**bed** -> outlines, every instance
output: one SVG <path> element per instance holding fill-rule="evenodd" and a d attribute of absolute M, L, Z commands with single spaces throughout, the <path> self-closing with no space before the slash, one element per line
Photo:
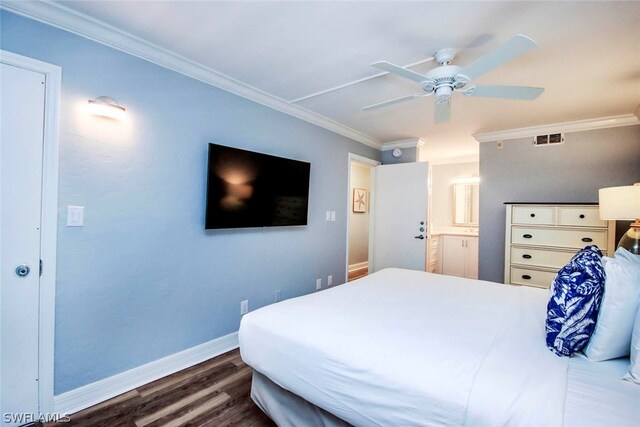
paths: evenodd
<path fill-rule="evenodd" d="M 623 426 L 640 424 L 640 386 L 620 379 L 629 366 L 629 358 L 596 363 L 579 358 L 559 358 L 546 349 L 544 324 L 548 291 L 400 269 L 386 269 L 345 285 L 262 308 L 243 316 L 239 333 L 242 359 L 254 369 L 252 396 L 258 405 L 280 425 L 433 426 L 583 426 L 596 425 Z"/>

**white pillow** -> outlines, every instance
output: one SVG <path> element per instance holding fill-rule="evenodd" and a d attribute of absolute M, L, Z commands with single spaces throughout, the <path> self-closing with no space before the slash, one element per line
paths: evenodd
<path fill-rule="evenodd" d="M 629 372 L 624 376 L 624 379 L 640 384 L 640 308 L 636 315 L 632 338 L 631 343 L 630 354 L 630 359 L 631 363 Z"/>
<path fill-rule="evenodd" d="M 603 257 L 606 278 L 603 297 L 598 318 L 594 332 L 583 352 L 590 361 L 602 361 L 627 356 L 630 352 L 632 334 L 637 311 L 640 304 L 640 263 L 626 255 L 636 257 L 623 249 L 618 249 L 615 258 Z"/>
<path fill-rule="evenodd" d="M 640 266 L 640 255 L 634 254 L 623 248 L 618 248 L 615 252 L 614 256 L 617 258 L 622 258 L 630 262 L 639 266 Z"/>

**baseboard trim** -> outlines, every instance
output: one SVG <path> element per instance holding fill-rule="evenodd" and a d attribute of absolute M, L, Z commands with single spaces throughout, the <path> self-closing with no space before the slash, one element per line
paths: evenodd
<path fill-rule="evenodd" d="M 366 261 L 364 262 L 363 262 L 351 264 L 348 267 L 348 272 L 352 272 L 365 269 L 368 269 L 368 262 Z"/>
<path fill-rule="evenodd" d="M 143 385 L 234 349 L 238 347 L 238 333 L 235 332 L 146 364 L 61 394 L 54 397 L 54 406 L 57 413 L 71 414 L 109 399 Z"/>

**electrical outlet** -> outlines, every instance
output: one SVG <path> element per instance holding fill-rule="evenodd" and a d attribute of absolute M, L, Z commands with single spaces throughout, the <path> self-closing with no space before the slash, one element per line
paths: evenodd
<path fill-rule="evenodd" d="M 281 299 L 281 291 L 276 289 L 274 298 L 275 302 L 279 302 Z"/>
<path fill-rule="evenodd" d="M 249 312 L 248 304 L 248 300 L 242 300 L 240 306 L 240 314 L 243 315 Z"/>
<path fill-rule="evenodd" d="M 326 211 L 326 221 L 331 221 L 331 211 Z"/>
<path fill-rule="evenodd" d="M 336 213 L 335 211 L 331 211 L 330 217 L 331 221 L 335 221 L 336 219 Z"/>
<path fill-rule="evenodd" d="M 322 286 L 322 279 L 320 278 L 316 280 L 316 290 L 320 290 Z"/>
<path fill-rule="evenodd" d="M 332 286 L 333 282 L 333 276 L 331 275 L 329 275 L 327 281 L 327 287 Z"/>

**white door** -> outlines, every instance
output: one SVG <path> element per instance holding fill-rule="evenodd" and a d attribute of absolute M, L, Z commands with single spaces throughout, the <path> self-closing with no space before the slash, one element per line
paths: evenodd
<path fill-rule="evenodd" d="M 39 345 L 39 285 L 40 243 L 45 86 L 45 75 L 5 64 L 1 64 L 1 124 L 0 181 L 1 195 L 0 216 L 1 292 L 0 296 L 1 312 L 1 332 L 0 368 L 1 390 L 0 412 L 6 422 L 5 414 L 38 413 L 39 407 L 38 367 Z M 22 424 L 15 419 L 12 424 Z"/>
<path fill-rule="evenodd" d="M 466 255 L 467 249 L 465 245 L 467 240 L 465 237 L 444 235 L 442 240 L 443 244 L 442 249 L 442 274 L 462 277 L 466 277 Z"/>
<path fill-rule="evenodd" d="M 408 163 L 376 166 L 372 171 L 372 182 L 374 189 L 372 216 L 372 232 L 370 238 L 370 264 L 369 271 L 374 272 L 385 268 L 394 267 L 426 271 L 426 259 L 427 199 L 429 167 L 427 162 Z"/>

